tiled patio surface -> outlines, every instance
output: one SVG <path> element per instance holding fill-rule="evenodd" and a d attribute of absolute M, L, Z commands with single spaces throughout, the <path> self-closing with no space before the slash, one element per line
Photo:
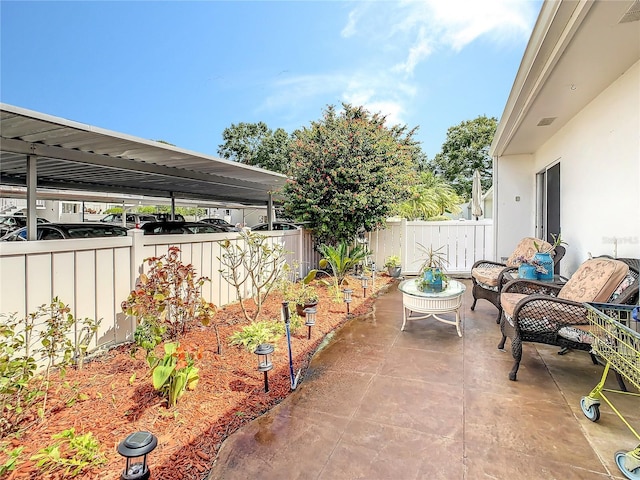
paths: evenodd
<path fill-rule="evenodd" d="M 599 382 L 602 366 L 593 365 L 585 351 L 559 356 L 557 348 L 525 343 L 517 383 L 507 380 L 512 361 L 511 354 L 496 349 L 500 336 L 495 307 L 481 299 L 473 313 L 469 308 L 472 302 L 470 281 L 464 281 L 467 286 L 462 312 L 464 337 L 459 338 L 454 327 L 430 319 L 411 321 L 402 333 L 402 296 L 395 285 L 377 300 L 372 315 L 350 321 L 327 347 L 315 356 L 306 377 L 294 393 L 277 407 L 232 435 L 224 444 L 209 479 L 307 479 L 330 480 L 353 479 L 526 479 L 599 480 L 624 478 L 613 461 L 615 451 L 632 449 L 640 442 L 603 401 L 600 422 L 592 423 L 581 412 L 579 400 Z M 617 395 L 615 404 L 635 429 L 640 428 L 640 401 L 635 397 Z"/>

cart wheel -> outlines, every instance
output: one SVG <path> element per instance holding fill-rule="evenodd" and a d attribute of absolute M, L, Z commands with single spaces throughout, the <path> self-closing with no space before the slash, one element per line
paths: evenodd
<path fill-rule="evenodd" d="M 615 453 L 615 460 L 618 467 L 625 477 L 632 480 L 640 480 L 640 466 L 631 471 L 626 468 L 625 464 L 625 460 L 627 457 L 627 452 L 623 451 L 619 451 Z"/>
<path fill-rule="evenodd" d="M 580 404 L 582 410 L 584 414 L 589 420 L 593 422 L 597 422 L 600 417 L 599 404 L 593 404 L 589 406 L 586 405 L 586 401 L 587 397 L 582 397 Z"/>

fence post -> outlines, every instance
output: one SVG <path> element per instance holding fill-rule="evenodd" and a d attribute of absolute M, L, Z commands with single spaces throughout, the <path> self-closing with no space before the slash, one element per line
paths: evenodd
<path fill-rule="evenodd" d="M 408 245 L 407 224 L 407 219 L 402 217 L 400 225 L 400 245 L 401 271 L 406 272 L 408 268 L 407 260 L 407 256 L 409 249 Z"/>
<path fill-rule="evenodd" d="M 144 253 L 144 234 L 143 230 L 137 229 L 130 229 L 127 233 L 132 239 L 132 243 L 130 261 L 131 262 L 130 269 L 130 273 L 131 291 L 135 288 L 139 275 L 143 273 Z"/>

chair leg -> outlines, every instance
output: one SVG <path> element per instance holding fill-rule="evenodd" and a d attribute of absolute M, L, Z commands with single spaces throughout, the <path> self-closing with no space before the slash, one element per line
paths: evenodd
<path fill-rule="evenodd" d="M 499 344 L 498 345 L 498 349 L 500 350 L 504 350 L 504 347 L 507 337 L 505 329 L 505 325 L 504 323 L 500 323 L 500 329 L 502 334 L 502 338 Z"/>
<path fill-rule="evenodd" d="M 473 311 L 474 310 L 476 305 L 477 299 L 475 296 L 472 304 L 470 308 Z"/>
<path fill-rule="evenodd" d="M 516 381 L 517 372 L 518 370 L 522 355 L 522 342 L 519 337 L 512 339 L 512 355 L 515 361 L 511 370 L 509 373 L 509 379 L 512 381 Z"/>
<path fill-rule="evenodd" d="M 514 381 L 518 380 L 517 379 L 517 372 L 519 368 L 519 361 L 515 361 L 513 366 L 510 372 L 509 373 L 509 380 Z"/>

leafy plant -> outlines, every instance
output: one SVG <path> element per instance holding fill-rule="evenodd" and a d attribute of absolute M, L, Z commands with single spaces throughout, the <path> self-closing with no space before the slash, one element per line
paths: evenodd
<path fill-rule="evenodd" d="M 315 278 L 318 270 L 311 270 L 304 279 L 298 282 L 292 282 L 287 279 L 283 279 L 280 286 L 283 296 L 283 300 L 296 304 L 304 305 L 317 303 L 319 298 L 317 290 L 311 283 Z"/>
<path fill-rule="evenodd" d="M 157 325 L 150 329 L 156 332 L 164 330 L 163 334 L 170 339 L 175 339 L 186 331 L 188 325 L 196 321 L 208 326 L 217 309 L 214 304 L 206 301 L 201 294 L 201 288 L 209 279 L 205 277 L 197 277 L 193 265 L 185 265 L 179 259 L 180 248 L 173 246 L 168 248 L 168 253 L 159 257 L 151 257 L 144 260 L 149 266 L 148 274 L 141 274 L 135 288 L 121 305 L 123 312 L 138 317 L 138 323 L 149 322 L 155 322 Z"/>
<path fill-rule="evenodd" d="M 94 320 L 89 318 L 85 318 L 80 320 L 76 319 L 75 324 L 77 333 L 76 338 L 74 356 L 74 361 L 78 368 L 82 370 L 89 345 L 96 334 L 98 330 L 101 320 Z"/>
<path fill-rule="evenodd" d="M 260 315 L 263 303 L 276 285 L 286 272 L 285 265 L 285 255 L 288 253 L 281 244 L 271 244 L 268 238 L 257 233 L 244 231 L 240 233 L 241 242 L 233 243 L 227 240 L 221 243 L 224 253 L 218 258 L 224 268 L 220 270 L 221 276 L 235 288 L 237 296 L 240 300 L 241 308 L 246 320 L 255 322 Z M 251 289 L 256 309 L 251 317 L 244 302 L 242 288 L 246 283 Z"/>
<path fill-rule="evenodd" d="M 389 268 L 393 268 L 401 266 L 401 261 L 400 256 L 396 255 L 390 255 L 386 260 L 384 266 L 385 267 Z"/>
<path fill-rule="evenodd" d="M 80 368 L 88 347 L 100 323 L 91 319 L 75 320 L 69 309 L 57 296 L 50 303 L 39 306 L 37 310 L 20 319 L 14 314 L 0 316 L 3 320 L 0 326 L 0 436 L 15 430 L 23 419 L 30 415 L 31 409 L 38 405 L 41 418 L 46 410 L 47 397 L 50 375 L 53 368 L 57 368 L 63 378 L 67 367 L 75 360 Z M 74 326 L 78 329 L 77 342 L 73 342 L 71 333 Z M 38 367 L 38 361 L 42 362 L 44 373 L 36 378 Z M 38 336 L 39 343 L 33 338 L 36 325 L 40 330 Z"/>
<path fill-rule="evenodd" d="M 36 462 L 36 466 L 44 473 L 61 472 L 66 476 L 74 477 L 86 470 L 95 467 L 108 463 L 105 456 L 100 450 L 100 445 L 98 441 L 91 432 L 77 436 L 73 427 L 51 436 L 52 440 L 57 440 L 56 442 L 38 451 L 38 453 L 32 456 L 31 460 Z"/>
<path fill-rule="evenodd" d="M 31 337 L 36 314 L 27 316 L 24 320 L 19 320 L 15 313 L 4 318 L 0 325 L 0 437 L 15 430 L 24 417 L 28 414 L 29 408 L 45 393 L 30 382 L 37 369 L 37 364 L 31 350 Z"/>
<path fill-rule="evenodd" d="M 413 138 L 416 130 L 398 125 L 389 125 L 384 115 L 367 111 L 364 107 L 343 104 L 341 109 L 331 105 L 324 111 L 322 118 L 293 133 L 290 145 L 290 164 L 289 179 L 284 187 L 285 215 L 302 222 L 308 222 L 318 242 L 336 245 L 342 241 L 350 241 L 362 227 L 369 232 L 385 222 L 394 203 L 402 201 L 407 194 L 407 186 L 414 174 L 414 168 L 424 156 L 417 141 Z"/>
<path fill-rule="evenodd" d="M 417 183 L 409 186 L 409 198 L 394 207 L 394 213 L 399 216 L 411 220 L 433 220 L 442 216 L 445 212 L 458 213 L 461 211 L 459 204 L 464 201 L 455 191 L 453 187 L 446 182 L 442 177 L 436 175 L 430 171 L 421 171 Z"/>
<path fill-rule="evenodd" d="M 169 407 L 175 406 L 179 398 L 184 394 L 186 390 L 194 390 L 199 380 L 198 370 L 195 366 L 195 359 L 202 359 L 202 346 L 195 353 L 189 352 L 177 343 L 165 343 L 164 348 L 165 353 L 163 358 L 151 359 L 153 387 L 157 390 L 168 400 Z"/>
<path fill-rule="evenodd" d="M 284 332 L 284 324 L 270 320 L 264 320 L 266 321 L 254 322 L 244 327 L 230 336 L 230 345 L 244 347 L 247 351 L 252 353 L 261 343 L 274 343 Z"/>
<path fill-rule="evenodd" d="M 69 337 L 70 332 L 75 324 L 75 320 L 68 306 L 55 297 L 46 309 L 46 319 L 44 324 L 45 328 L 40 333 L 40 342 L 42 346 L 40 350 L 43 359 L 46 363 L 44 373 L 44 389 L 45 393 L 41 410 L 41 416 L 46 410 L 47 395 L 46 392 L 49 385 L 51 372 L 54 366 L 58 368 L 61 377 L 64 377 L 66 370 L 66 366 L 71 363 L 75 350 L 73 342 Z"/>
<path fill-rule="evenodd" d="M 448 129 L 446 139 L 441 148 L 441 152 L 428 162 L 428 168 L 433 171 L 451 185 L 459 196 L 465 199 L 471 198 L 472 182 L 474 169 L 478 169 L 481 174 L 482 191 L 487 191 L 492 185 L 492 176 L 493 160 L 489 152 L 497 126 L 498 120 L 494 117 L 489 117 L 482 115 L 472 120 L 466 120 Z"/>
<path fill-rule="evenodd" d="M 334 280 L 333 284 L 335 288 L 339 288 L 346 283 L 346 277 L 351 270 L 358 264 L 366 258 L 367 252 L 363 246 L 357 245 L 350 249 L 346 242 L 342 242 L 336 247 L 325 244 L 319 245 L 319 250 L 323 257 L 320 261 L 319 266 L 324 269 L 329 265 Z"/>
<path fill-rule="evenodd" d="M 18 460 L 21 454 L 24 449 L 24 446 L 14 448 L 14 449 L 8 452 L 8 457 L 4 464 L 0 465 L 0 477 L 16 469 L 19 463 Z"/>
<path fill-rule="evenodd" d="M 554 235 L 556 234 L 550 233 L 551 238 L 552 236 L 553 242 L 550 247 L 544 249 L 544 244 L 540 243 L 540 244 L 534 240 L 533 243 L 535 248 L 538 253 L 549 253 L 553 251 L 557 246 L 562 245 L 567 245 L 569 244 L 561 239 L 561 234 Z"/>
<path fill-rule="evenodd" d="M 419 270 L 420 274 L 423 274 L 428 268 L 433 270 L 438 269 L 443 272 L 445 270 L 444 266 L 448 263 L 446 255 L 443 250 L 446 246 L 442 246 L 434 250 L 431 244 L 428 248 L 417 242 L 418 248 L 423 253 L 422 263 Z"/>

